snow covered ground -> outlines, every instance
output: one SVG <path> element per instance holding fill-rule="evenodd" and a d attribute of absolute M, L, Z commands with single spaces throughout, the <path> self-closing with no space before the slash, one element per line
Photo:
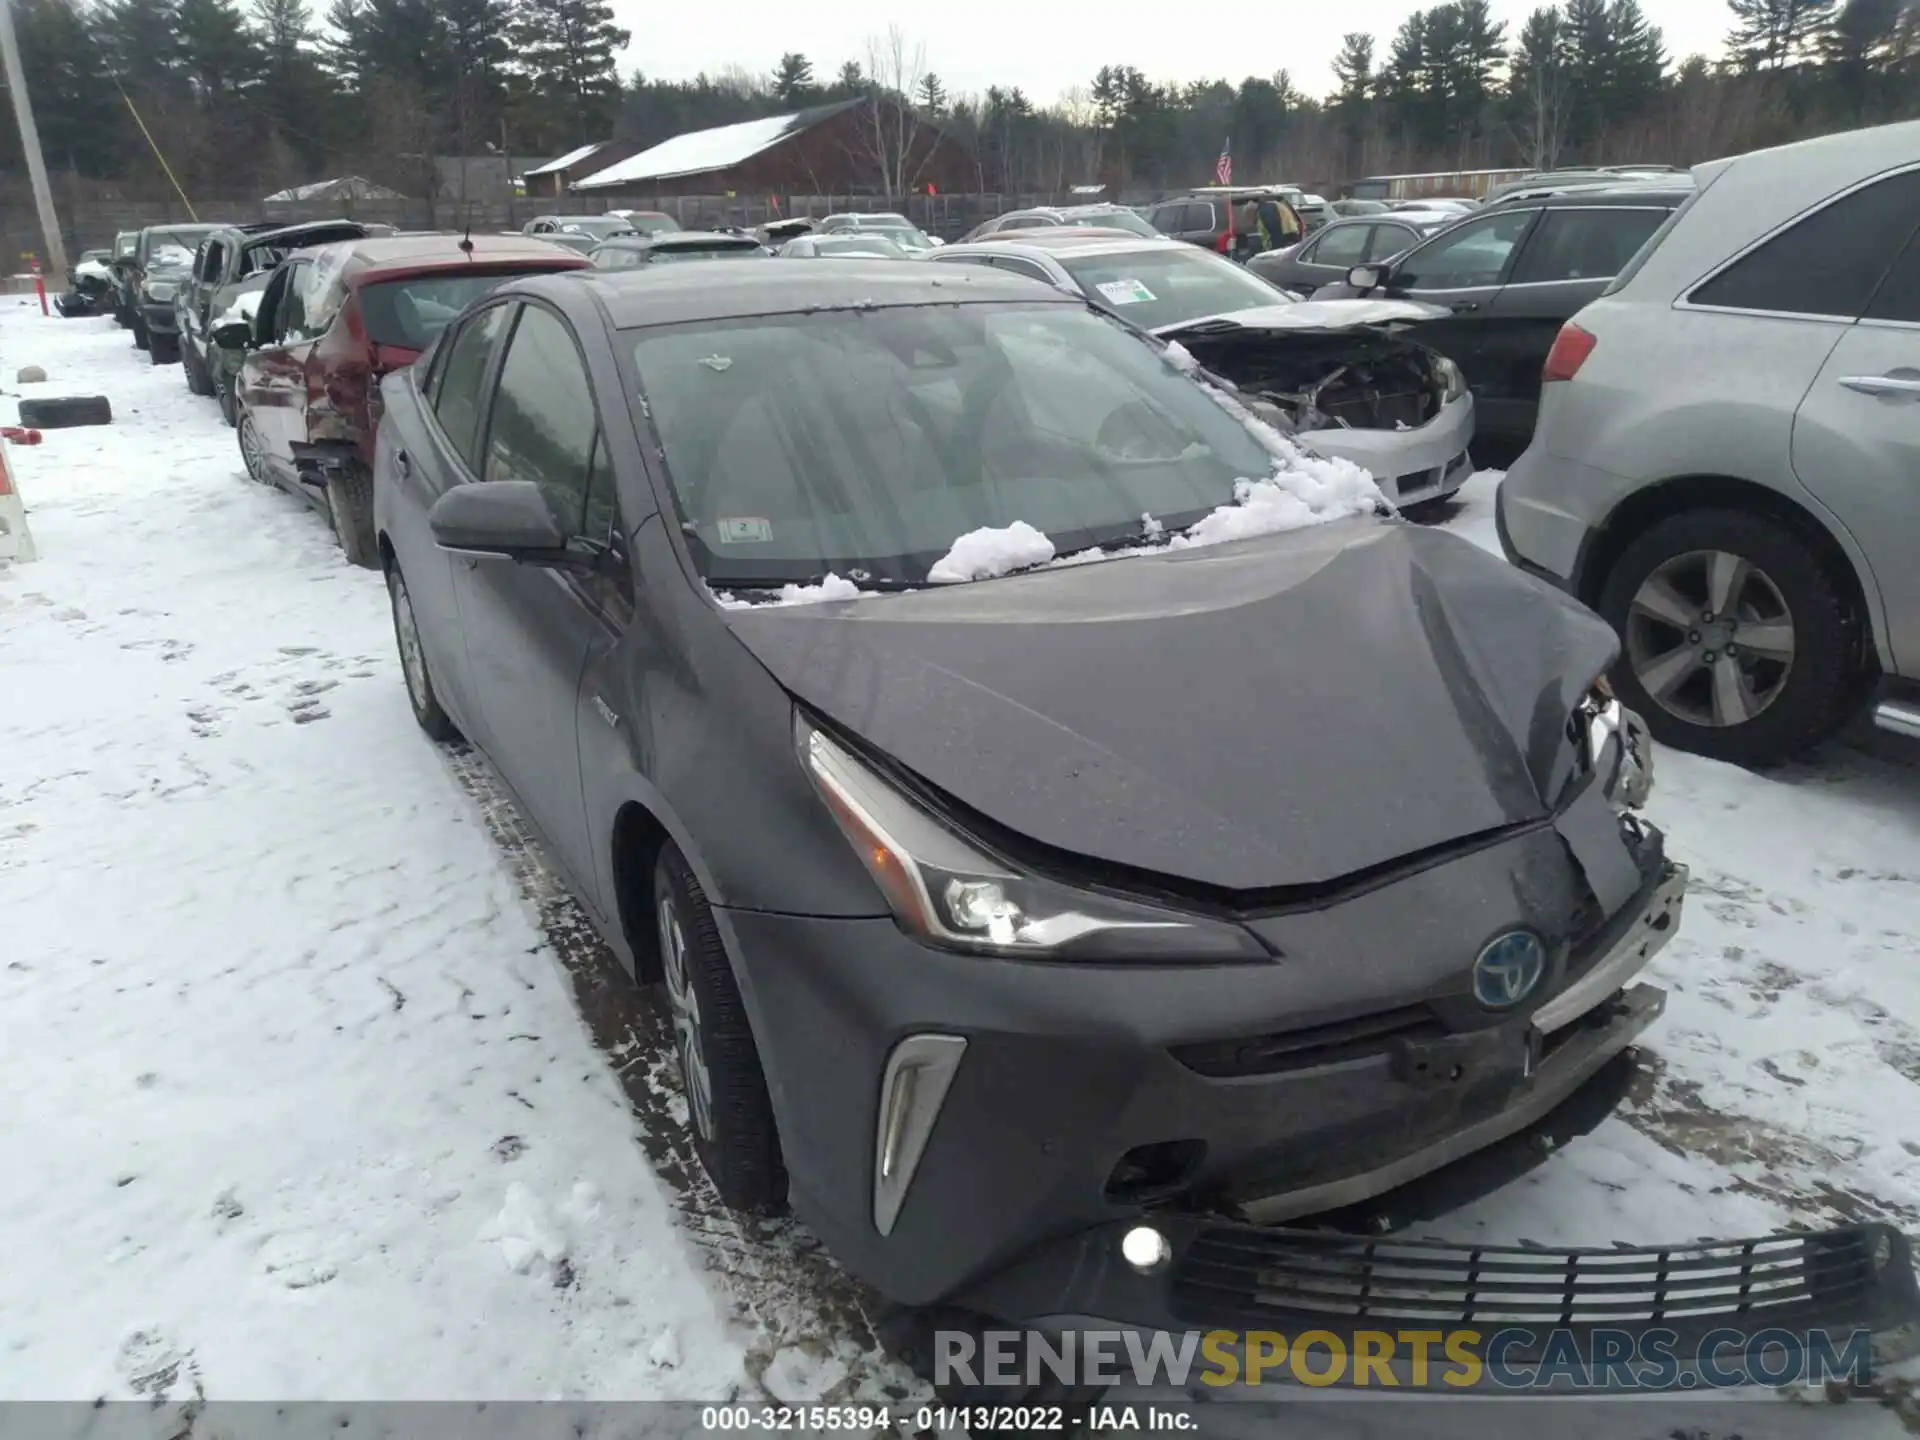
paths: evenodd
<path fill-rule="evenodd" d="M 152 1395 L 269 1398 L 868 1396 L 888 1377 L 867 1349 L 862 1302 L 795 1226 L 736 1223 L 711 1205 L 677 1126 L 657 1015 L 624 991 L 474 760 L 427 745 L 408 715 L 379 577 L 347 567 L 318 516 L 244 478 L 230 429 L 106 320 L 55 321 L 0 300 L 0 382 L 31 362 L 51 375 L 34 393 L 107 393 L 115 425 L 54 433 L 13 455 L 42 559 L 0 570 L 0 1232 L 0 1399 Z M 1656 1061 L 1628 1109 L 1517 1185 L 1430 1229 L 1450 1236 L 1609 1244 L 1729 1236 L 1872 1215 L 1920 1225 L 1920 754 L 1871 739 L 1765 777 L 1663 752 L 1652 813 L 1694 875 L 1685 923 L 1656 968 L 1673 997 L 1649 1044 Z M 1478 477 L 1445 525 L 1491 545 L 1491 480 Z M 1885 1409 L 1854 1405 L 1844 1433 L 1886 1421 Z"/>

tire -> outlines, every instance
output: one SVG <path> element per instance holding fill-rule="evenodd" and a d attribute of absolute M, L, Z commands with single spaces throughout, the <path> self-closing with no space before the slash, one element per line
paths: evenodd
<path fill-rule="evenodd" d="M 337 471 L 327 478 L 326 496 L 334 530 L 349 563 L 366 568 L 379 568 L 379 559 L 373 520 L 373 484 L 371 474 L 357 466 L 347 471 Z"/>
<path fill-rule="evenodd" d="M 409 700 L 417 722 L 430 739 L 439 744 L 461 739 L 459 731 L 438 700 L 409 594 L 399 568 L 396 564 L 388 568 L 387 579 L 396 638 Z"/>
<path fill-rule="evenodd" d="M 672 1019 L 694 1146 L 722 1201 L 737 1211 L 773 1215 L 785 1207 L 787 1178 L 758 1051 L 712 913 L 698 881 L 675 846 L 670 841 L 662 847 L 653 875 L 653 911 L 666 997 Z"/>
<path fill-rule="evenodd" d="M 143 351 L 148 350 L 150 339 L 148 330 L 143 320 L 136 314 L 131 323 L 135 349 Z"/>
<path fill-rule="evenodd" d="M 1763 515 L 1728 510 L 1701 510 L 1679 513 L 1655 524 L 1630 543 L 1605 576 L 1598 609 L 1622 638 L 1622 656 L 1613 673 L 1614 689 L 1624 703 L 1640 712 L 1659 742 L 1735 764 L 1759 767 L 1788 759 L 1828 738 L 1845 723 L 1860 692 L 1864 640 L 1840 582 L 1813 547 L 1790 527 Z M 1709 616 L 1715 563 L 1735 578 L 1733 628 L 1724 616 Z"/>
<path fill-rule="evenodd" d="M 230 428 L 237 426 L 238 401 L 236 392 L 239 379 L 237 372 L 217 386 L 217 399 L 223 420 Z"/>
<path fill-rule="evenodd" d="M 170 365 L 179 362 L 181 358 L 180 342 L 177 335 L 169 334 L 150 333 L 148 346 L 151 363 L 156 366 Z"/>
<path fill-rule="evenodd" d="M 197 396 L 210 397 L 215 394 L 214 386 L 205 365 L 191 344 L 183 342 L 180 346 L 180 357 L 188 391 Z"/>
<path fill-rule="evenodd" d="M 243 408 L 239 412 L 236 428 L 239 447 L 248 478 L 260 484 L 272 484 L 270 472 L 267 468 L 261 440 L 251 412 Z"/>
<path fill-rule="evenodd" d="M 19 423 L 26 428 L 45 430 L 111 424 L 113 419 L 110 403 L 105 396 L 24 399 L 18 401 Z"/>

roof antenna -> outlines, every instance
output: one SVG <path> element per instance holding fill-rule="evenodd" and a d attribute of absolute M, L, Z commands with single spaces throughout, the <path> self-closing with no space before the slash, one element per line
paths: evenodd
<path fill-rule="evenodd" d="M 462 237 L 458 244 L 460 250 L 470 256 L 475 249 L 471 237 L 472 203 L 468 202 L 465 208 L 463 218 L 463 232 Z"/>

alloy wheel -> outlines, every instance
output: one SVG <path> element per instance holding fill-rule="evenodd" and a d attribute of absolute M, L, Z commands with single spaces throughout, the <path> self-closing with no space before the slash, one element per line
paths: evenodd
<path fill-rule="evenodd" d="M 1778 586 L 1766 572 L 1742 556 L 1718 549 L 1680 553 L 1660 565 L 1640 583 L 1628 608 L 1624 638 L 1627 661 L 1650 699 L 1675 718 L 1696 726 L 1722 728 L 1749 723 L 1780 696 L 1794 665 L 1795 620 Z"/>
<path fill-rule="evenodd" d="M 683 1084 L 692 1123 L 699 1138 L 712 1141 L 712 1085 L 702 1045 L 701 1016 L 690 973 L 685 932 L 674 901 L 664 894 L 658 904 L 657 919 L 662 965 L 675 1033 Z"/>
<path fill-rule="evenodd" d="M 265 464 L 256 427 L 250 412 L 242 411 L 238 423 L 239 444 L 247 473 L 251 479 L 263 483 L 266 479 Z"/>
<path fill-rule="evenodd" d="M 416 710 L 424 713 L 429 703 L 429 696 L 425 658 L 408 592 L 400 574 L 397 570 L 390 572 L 389 585 L 405 682 Z"/>

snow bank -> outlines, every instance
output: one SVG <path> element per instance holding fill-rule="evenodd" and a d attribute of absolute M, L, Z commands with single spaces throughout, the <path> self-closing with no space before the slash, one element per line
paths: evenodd
<path fill-rule="evenodd" d="M 1046 535 L 1024 521 L 1016 521 L 1007 526 L 979 528 L 961 535 L 942 558 L 931 567 L 927 577 L 932 583 L 945 584 L 992 578 L 1047 563 L 1055 557 L 1055 547 Z"/>

